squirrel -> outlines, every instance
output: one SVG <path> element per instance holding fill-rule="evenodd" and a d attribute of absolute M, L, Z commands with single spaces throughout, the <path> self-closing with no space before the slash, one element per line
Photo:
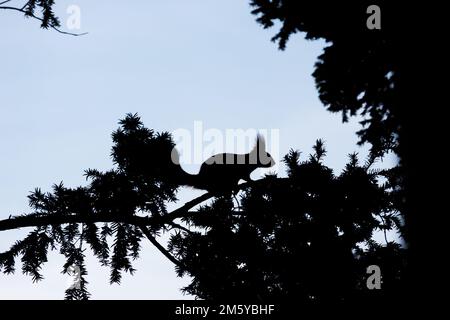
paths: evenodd
<path fill-rule="evenodd" d="M 198 174 L 191 174 L 183 170 L 179 163 L 179 154 L 176 148 L 173 149 L 172 156 L 172 161 L 175 166 L 173 176 L 177 184 L 191 187 L 197 189 L 205 190 L 209 192 L 219 192 L 230 191 L 233 187 L 237 186 L 240 180 L 251 181 L 250 175 L 256 168 L 268 168 L 273 166 L 275 162 L 271 155 L 266 151 L 264 138 L 258 133 L 255 145 L 249 153 L 242 154 L 226 153 L 215 154 L 202 163 Z"/>

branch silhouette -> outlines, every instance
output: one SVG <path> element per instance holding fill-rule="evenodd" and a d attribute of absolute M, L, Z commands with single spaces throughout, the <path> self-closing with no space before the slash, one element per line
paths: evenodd
<path fill-rule="evenodd" d="M 216 192 L 208 192 L 187 202 L 182 206 L 165 215 L 159 216 L 143 217 L 135 215 L 130 216 L 99 213 L 94 215 L 34 215 L 12 216 L 8 219 L 0 220 L 0 231 L 4 231 L 28 227 L 39 227 L 51 225 L 59 225 L 73 223 L 91 223 L 118 222 L 125 223 L 137 226 L 160 226 L 164 224 L 171 224 L 175 219 L 191 217 L 197 211 L 189 211 L 194 207 L 220 194 Z M 240 184 L 233 189 L 233 191 L 243 190 L 251 186 L 260 185 L 268 181 L 261 179 L 254 181 Z M 276 181 L 282 181 L 288 178 L 277 178 Z"/>
<path fill-rule="evenodd" d="M 167 224 L 187 232 L 188 229 L 178 224 L 174 223 L 174 219 L 191 217 L 197 213 L 189 210 L 198 205 L 220 194 L 216 192 L 208 192 L 188 202 L 181 207 L 163 216 L 143 217 L 135 215 L 131 216 L 104 214 L 101 213 L 89 216 L 83 215 L 45 215 L 41 216 L 37 215 L 25 216 L 11 216 L 8 219 L 0 220 L 0 231 L 4 231 L 28 227 L 40 227 L 52 225 L 60 225 L 72 223 L 86 224 L 91 223 L 119 222 L 134 225 L 138 227 L 152 244 L 170 261 L 174 264 L 180 267 L 186 267 L 163 247 L 150 232 L 148 225 L 156 228 L 161 226 Z M 263 178 L 259 180 L 243 183 L 234 188 L 234 192 L 266 182 Z M 283 180 L 286 178 L 280 178 L 277 180 Z"/>
<path fill-rule="evenodd" d="M 148 227 L 142 223 L 137 226 L 139 226 L 141 230 L 148 239 L 161 253 L 173 263 L 178 266 L 181 267 L 185 267 L 183 263 L 182 263 L 170 254 L 156 239 L 151 233 L 148 229 Z"/>
<path fill-rule="evenodd" d="M 190 276 L 193 282 L 181 290 L 202 299 L 216 299 L 230 297 L 262 297 L 262 300 L 289 298 L 310 301 L 312 293 L 320 301 L 351 299 L 355 292 L 364 289 L 365 265 L 378 264 L 387 271 L 383 282 L 397 286 L 399 280 L 396 275 L 402 272 L 404 251 L 398 244 L 391 241 L 383 246 L 371 238 L 376 230 L 400 230 L 402 222 L 398 215 L 402 193 L 398 186 L 398 169 L 377 170 L 365 165 L 360 165 L 356 154 L 349 155 L 349 161 L 339 176 L 322 162 L 326 152 L 322 141 L 318 139 L 309 158 L 300 161 L 300 152 L 292 150 L 282 159 L 287 166 L 285 179 L 270 173 L 261 179 L 238 184 L 226 184 L 226 188 L 215 188 L 224 181 L 213 176 L 206 192 L 171 211 L 167 210 L 167 204 L 176 202 L 178 188 L 183 185 L 177 178 L 180 171 L 171 158 L 174 143 L 169 133 L 157 133 L 143 126 L 138 116 L 129 114 L 113 134 L 112 158 L 115 168 L 102 172 L 92 168 L 84 172 L 90 184 L 70 189 L 61 183 L 53 185 L 52 192 L 43 192 L 38 188 L 28 196 L 31 213 L 0 220 L 0 231 L 29 227 L 35 227 L 26 237 L 13 243 L 10 249 L 0 254 L 0 271 L 6 274 L 14 273 L 17 258 L 22 259 L 22 273 L 31 275 L 34 281 L 42 280 L 41 267 L 46 261 L 48 250 L 59 250 L 66 259 L 65 269 L 74 264 L 80 267 L 84 284 L 80 290 L 66 290 L 66 299 L 88 299 L 84 251 L 77 244 L 77 240 L 89 247 L 102 265 L 110 268 L 110 283 L 119 283 L 124 272 L 134 273 L 131 260 L 139 257 L 141 240 L 147 239 L 174 265 L 178 277 Z M 163 245 L 157 239 L 161 231 L 169 231 L 168 243 Z M 325 269 L 332 264 L 339 277 Z M 378 184 L 378 177 L 387 178 L 386 183 Z M 359 244 L 367 245 L 363 250 Z"/>

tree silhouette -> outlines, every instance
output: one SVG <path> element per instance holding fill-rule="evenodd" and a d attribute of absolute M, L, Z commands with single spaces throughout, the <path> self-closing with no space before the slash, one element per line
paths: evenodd
<path fill-rule="evenodd" d="M 307 39 L 325 39 L 328 44 L 318 61 L 314 73 L 320 99 L 330 112 L 342 112 L 343 120 L 359 114 L 364 117 L 359 135 L 361 144 L 367 142 L 371 145 L 370 157 L 361 163 L 356 154 L 352 154 L 343 172 L 336 174 L 322 163 L 326 152 L 321 139 L 316 142 L 313 154 L 304 159 L 294 149 L 283 158 L 288 168 L 286 179 L 270 174 L 260 180 L 235 186 L 226 193 L 207 193 L 170 212 L 166 209 L 168 203 L 177 201 L 177 171 L 170 157 L 174 144 L 169 132 L 157 133 L 145 127 L 137 115 L 128 114 L 112 136 L 114 144 L 111 154 L 115 168 L 105 172 L 89 169 L 85 173 L 89 185 L 70 189 L 61 183 L 53 186 L 53 192 L 43 192 L 37 188 L 29 197 L 31 213 L 0 221 L 0 231 L 24 227 L 35 227 L 29 235 L 13 244 L 9 250 L 0 254 L 0 270 L 7 274 L 15 272 L 15 260 L 21 258 L 23 273 L 31 276 L 33 281 L 42 281 L 41 269 L 50 250 L 57 250 L 67 259 L 62 271 L 68 273 L 74 265 L 80 269 L 79 286 L 66 290 L 66 299 L 88 299 L 84 250 L 89 247 L 102 265 L 110 269 L 110 283 L 120 283 L 123 272 L 134 273 L 133 260 L 139 257 L 141 241 L 146 238 L 167 258 L 173 262 L 178 276 L 190 275 L 194 280 L 183 291 L 203 299 L 239 299 L 265 301 L 294 301 L 301 303 L 353 302 L 382 297 L 386 301 L 399 293 L 403 286 L 407 252 L 398 241 L 387 241 L 386 233 L 393 230 L 405 237 L 405 227 L 402 215 L 405 205 L 404 166 L 381 170 L 373 168 L 375 161 L 391 150 L 401 155 L 401 142 L 404 136 L 403 113 L 398 100 L 399 83 L 401 76 L 398 35 L 392 25 L 392 20 L 386 18 L 382 30 L 368 31 L 365 25 L 367 3 L 338 3 L 285 0 L 252 0 L 253 12 L 264 28 L 272 27 L 278 20 L 282 27 L 273 38 L 283 51 L 291 34 L 302 31 Z M 44 1 L 27 1 L 24 7 L 9 7 L 5 1 L 0 2 L 0 9 L 15 10 L 40 20 L 43 28 L 57 29 L 60 25 L 52 10 L 54 0 Z M 367 266 L 380 266 L 383 276 L 382 290 L 370 290 L 367 286 Z M 167 248 L 157 241 L 162 231 L 172 232 Z M 395 15 L 395 8 L 383 1 L 384 14 Z M 385 243 L 379 243 L 373 237 L 377 231 L 385 234 Z M 36 9 L 42 10 L 42 17 L 35 13 Z"/>
<path fill-rule="evenodd" d="M 10 0 L 5 0 L 0 2 L 0 10 L 6 10 L 18 12 L 22 13 L 27 18 L 32 18 L 40 21 L 41 28 L 46 29 L 50 28 L 60 33 L 68 35 L 77 36 L 83 35 L 87 33 L 73 33 L 60 30 L 61 24 L 59 18 L 55 14 L 53 8 L 55 1 L 53 0 L 29 0 L 25 2 L 21 1 L 20 5 L 17 4 L 18 1 Z"/>
<path fill-rule="evenodd" d="M 382 267 L 384 294 L 394 293 L 401 282 L 400 274 L 404 266 L 404 250 L 397 242 L 377 243 L 373 238 L 374 231 L 402 230 L 403 225 L 399 213 L 399 191 L 394 172 L 396 168 L 384 170 L 371 169 L 372 162 L 358 164 L 357 154 L 352 154 L 344 171 L 338 176 L 321 162 L 326 153 L 322 142 L 318 140 L 314 148 L 315 152 L 308 159 L 300 161 L 300 152 L 292 151 L 283 158 L 288 168 L 287 179 L 269 175 L 262 179 L 236 186 L 233 191 L 240 196 L 237 204 L 234 195 L 206 193 L 172 212 L 167 211 L 167 203 L 176 201 L 177 185 L 173 183 L 172 175 L 174 166 L 169 158 L 174 144 L 169 133 L 157 133 L 145 127 L 137 115 L 128 114 L 120 123 L 120 128 L 113 133 L 112 158 L 116 167 L 106 172 L 88 169 L 85 176 L 90 182 L 86 187 L 68 188 L 61 183 L 53 186 L 53 191 L 45 193 L 38 188 L 28 196 L 32 213 L 0 221 L 0 231 L 22 227 L 35 226 L 34 231 L 0 255 L 0 269 L 7 274 L 14 273 L 16 257 L 22 260 L 22 272 L 31 276 L 33 281 L 42 280 L 41 269 L 47 258 L 47 250 L 58 250 L 66 259 L 63 270 L 66 274 L 71 266 L 80 267 L 80 287 L 66 290 L 66 299 L 88 299 L 84 247 L 89 247 L 102 265 L 110 267 L 110 283 L 120 283 L 123 271 L 133 274 L 132 260 L 139 258 L 141 240 L 146 237 L 168 258 L 174 263 L 179 277 L 187 274 L 193 277 L 192 283 L 182 290 L 199 298 L 216 299 L 231 297 L 264 301 L 293 299 L 308 302 L 314 301 L 323 302 L 347 300 L 371 294 L 365 284 L 367 278 L 366 269 L 371 263 Z M 172 233 L 167 249 L 159 244 L 156 238 L 164 230 Z M 213 202 L 194 208 L 209 198 Z"/>

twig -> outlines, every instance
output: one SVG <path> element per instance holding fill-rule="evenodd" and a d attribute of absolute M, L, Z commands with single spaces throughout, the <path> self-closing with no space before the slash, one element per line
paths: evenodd
<path fill-rule="evenodd" d="M 26 14 L 27 17 L 31 17 L 40 21 L 43 22 L 43 18 L 38 17 L 31 13 L 25 11 L 24 8 L 19 8 L 7 6 L 0 6 L 0 9 L 7 10 L 11 10 L 20 12 Z M 74 36 L 80 36 L 88 34 L 87 32 L 83 33 L 73 33 L 60 30 L 60 29 L 53 25 L 50 25 L 48 26 L 60 33 L 63 34 Z M 7 2 L 8 1 L 1 3 L 0 4 L 0 5 Z"/>
<path fill-rule="evenodd" d="M 133 215 L 129 216 L 125 215 L 115 215 L 107 213 L 98 213 L 94 215 L 28 215 L 12 217 L 0 221 L 0 231 L 11 230 L 26 227 L 36 227 L 52 225 L 59 225 L 71 223 L 88 223 L 111 222 L 121 222 L 139 226 L 140 224 L 147 225 L 169 224 L 178 218 L 188 217 L 195 213 L 189 210 L 201 203 L 218 195 L 218 193 L 206 193 L 186 203 L 181 207 L 163 216 L 158 216 L 144 217 Z M 262 179 L 237 185 L 235 190 L 241 190 L 251 186 L 268 182 Z M 288 178 L 279 178 L 274 181 L 280 182 Z"/>

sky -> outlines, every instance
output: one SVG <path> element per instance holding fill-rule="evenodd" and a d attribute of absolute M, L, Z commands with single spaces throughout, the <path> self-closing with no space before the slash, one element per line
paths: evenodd
<path fill-rule="evenodd" d="M 285 51 L 280 51 L 270 39 L 277 29 L 264 30 L 255 20 L 248 1 L 166 0 L 136 0 L 131 2 L 56 0 L 55 12 L 60 17 L 64 31 L 89 32 L 86 36 L 74 37 L 39 28 L 39 22 L 24 18 L 20 13 L 0 10 L 0 183 L 0 219 L 29 211 L 26 195 L 37 187 L 48 192 L 52 185 L 61 181 L 67 186 L 87 185 L 83 173 L 86 168 L 110 169 L 111 132 L 118 127 L 118 120 L 130 112 L 139 114 L 146 126 L 155 130 L 174 132 L 181 129 L 193 132 L 196 123 L 201 123 L 205 131 L 223 132 L 227 130 L 252 129 L 278 133 L 274 145 L 278 159 L 291 149 L 299 149 L 306 156 L 317 138 L 325 140 L 328 153 L 325 163 L 339 173 L 346 163 L 348 154 L 357 151 L 363 156 L 367 154 L 368 146 L 358 147 L 355 133 L 360 127 L 356 118 L 342 125 L 341 114 L 330 114 L 319 101 L 312 74 L 315 61 L 326 43 L 319 41 L 305 41 L 300 34 L 292 37 Z M 132 276 L 125 274 L 120 285 L 109 285 L 109 270 L 103 267 L 92 257 L 88 258 L 88 287 L 93 299 L 193 299 L 180 293 L 180 288 L 189 283 L 189 278 L 177 278 L 172 264 L 147 242 L 143 241 L 142 257 L 135 262 L 136 273 Z M 20 272 L 20 260 L 16 264 L 18 271 L 13 275 L 0 274 L 0 299 L 62 299 L 69 279 L 61 273 L 64 258 L 52 252 L 43 268 L 44 281 L 34 283 Z M 16 240 L 27 234 L 31 229 L 0 232 L 0 251 L 6 250 Z M 66 22 L 69 17 L 67 10 L 73 4 L 81 9 L 81 30 L 67 30 Z M 175 208 L 199 193 L 182 189 L 179 202 L 170 208 Z M 194 173 L 198 171 L 201 161 L 184 166 L 187 171 Z M 383 165 L 391 165 L 395 160 L 388 157 Z M 283 176 L 283 166 L 278 166 L 276 171 Z"/>

